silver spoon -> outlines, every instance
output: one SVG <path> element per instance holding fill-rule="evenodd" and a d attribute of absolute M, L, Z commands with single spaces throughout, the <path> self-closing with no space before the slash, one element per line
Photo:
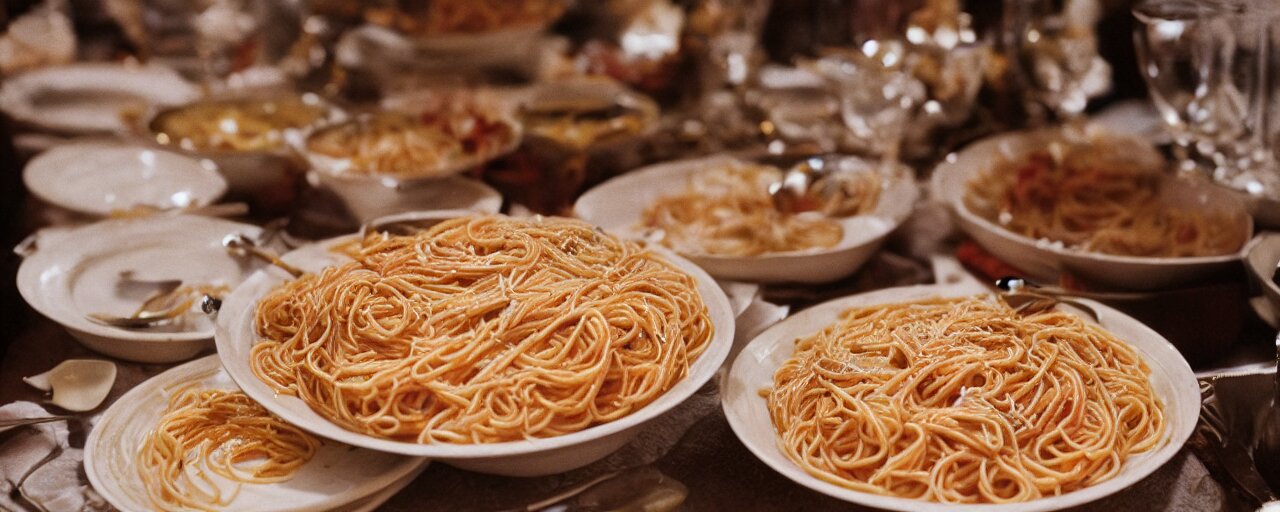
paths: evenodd
<path fill-rule="evenodd" d="M 1040 311 L 1050 308 L 1060 303 L 1073 307 L 1089 315 L 1095 322 L 1101 320 L 1095 308 L 1075 299 L 1071 293 L 1063 289 L 1052 287 L 1044 287 L 1036 285 L 1022 278 L 1014 277 L 1004 277 L 996 281 L 995 286 L 1004 293 L 1000 294 L 1017 313 Z"/>

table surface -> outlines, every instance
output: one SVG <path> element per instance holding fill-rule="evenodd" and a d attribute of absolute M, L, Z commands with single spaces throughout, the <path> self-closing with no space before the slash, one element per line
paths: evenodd
<path fill-rule="evenodd" d="M 682 483 L 689 490 L 683 510 L 860 510 L 857 506 L 830 498 L 787 480 L 754 457 L 733 434 L 720 407 L 718 389 L 714 380 L 686 402 L 641 432 L 632 443 L 602 461 L 564 474 L 535 478 L 512 478 L 484 475 L 456 469 L 442 463 L 432 464 L 412 483 L 379 509 L 390 511 L 431 510 L 486 511 L 519 508 L 554 495 L 561 490 L 608 473 L 647 465 Z M 1241 506 L 1213 479 L 1195 455 L 1186 448 L 1161 469 L 1125 491 L 1081 507 L 1075 510 L 1160 510 L 1171 511 L 1242 510 Z M 0 404 L 18 400 L 43 402 L 43 394 L 21 382 L 21 377 L 40 373 L 68 358 L 101 357 L 80 346 L 65 330 L 24 306 L 26 326 L 16 333 L 0 365 Z M 842 285 L 854 291 L 926 279 L 906 258 L 887 253 L 875 257 L 866 268 Z M 141 364 L 118 361 L 119 376 L 107 401 L 95 413 L 103 411 L 118 397 L 147 378 L 168 369 L 170 365 Z"/>

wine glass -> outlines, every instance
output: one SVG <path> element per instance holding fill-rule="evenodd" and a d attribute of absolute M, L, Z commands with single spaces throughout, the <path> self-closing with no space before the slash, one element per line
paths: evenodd
<path fill-rule="evenodd" d="M 1181 170 L 1205 173 L 1221 184 L 1251 193 L 1273 195 L 1280 191 L 1274 171 L 1275 157 L 1270 151 L 1268 120 L 1270 97 L 1269 63 L 1276 15 L 1236 2 L 1178 0 L 1146 0 L 1132 11 L 1139 22 L 1135 30 L 1135 42 L 1141 74 L 1146 82 L 1153 102 L 1175 141 L 1175 154 Z"/>

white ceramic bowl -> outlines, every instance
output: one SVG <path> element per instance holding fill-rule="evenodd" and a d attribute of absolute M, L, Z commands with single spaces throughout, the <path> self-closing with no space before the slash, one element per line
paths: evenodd
<path fill-rule="evenodd" d="M 118 510 L 147 510 L 152 508 L 141 480 L 137 476 L 136 454 L 147 434 L 154 429 L 164 411 L 173 392 L 193 385 L 201 388 L 234 391 L 239 389 L 222 368 L 217 356 L 211 355 L 171 369 L 144 382 L 117 400 L 94 426 L 86 442 L 84 468 L 94 488 Z M 324 511 L 347 505 L 362 506 L 367 501 L 380 498 L 385 488 L 404 483 L 418 474 L 427 462 L 423 459 L 357 449 L 336 443 L 326 442 L 321 444 L 315 455 L 287 481 L 267 484 L 242 484 L 238 493 L 226 509 L 248 511 Z M 233 488 L 231 483 L 223 481 L 224 491 Z"/>
<path fill-rule="evenodd" d="M 1012 232 L 968 209 L 964 201 L 968 183 L 986 170 L 1006 162 L 1020 159 L 1030 152 L 1044 147 L 1060 136 L 1056 128 L 1037 131 L 998 135 L 969 146 L 937 167 L 932 178 L 932 195 L 950 207 L 961 229 L 992 254 L 1038 279 L 1047 282 L 1055 282 L 1061 273 L 1066 272 L 1090 282 L 1134 290 L 1155 290 L 1188 283 L 1223 271 L 1238 264 L 1244 250 L 1229 255 L 1179 258 L 1114 255 L 1063 247 L 1061 243 L 1038 240 Z M 1229 228 L 1245 230 L 1252 237 L 1253 223 L 1244 206 L 1235 194 L 1216 186 L 1196 186 L 1180 179 L 1170 179 L 1166 184 L 1166 197 L 1187 208 L 1223 212 L 1240 224 Z M 1151 158 L 1160 158 L 1148 144 L 1138 139 L 1123 137 L 1131 142 L 1135 151 L 1149 153 Z"/>
<path fill-rule="evenodd" d="M 24 183 L 34 195 L 52 204 L 75 212 L 105 217 L 116 211 L 128 210 L 135 207 L 150 207 L 163 210 L 211 205 L 226 191 L 227 183 L 212 165 L 206 165 L 193 158 L 162 150 L 107 141 L 86 141 L 57 146 L 37 156 L 28 163 L 23 172 Z"/>
<path fill-rule="evenodd" d="M 1280 233 L 1265 233 L 1255 238 L 1249 245 L 1246 257 L 1246 265 L 1251 276 L 1262 291 L 1269 304 L 1274 316 L 1280 316 L 1280 288 L 1272 279 L 1280 260 Z"/>
<path fill-rule="evenodd" d="M 835 498 L 879 509 L 918 512 L 1018 511 L 1029 512 L 1063 509 L 1092 501 L 1124 489 L 1142 479 L 1160 467 L 1177 453 L 1193 431 L 1199 416 L 1200 396 L 1198 384 L 1189 366 L 1175 348 L 1159 335 L 1139 322 L 1111 308 L 1090 300 L 1082 300 L 1099 313 L 1101 325 L 1136 349 L 1150 367 L 1152 388 L 1165 407 L 1166 427 L 1161 445 L 1154 450 L 1129 457 L 1117 475 L 1096 485 L 1059 496 L 1003 505 L 956 505 L 872 494 L 851 490 L 816 478 L 792 462 L 780 449 L 777 433 L 760 390 L 772 387 L 774 373 L 793 353 L 795 339 L 811 334 L 836 321 L 840 313 L 853 307 L 913 300 L 936 296 L 949 297 L 972 295 L 975 289 L 968 287 L 918 286 L 893 288 L 837 299 L 805 310 L 775 325 L 755 338 L 735 360 L 722 391 L 722 404 L 731 428 L 751 452 L 776 471 L 799 484 Z"/>
<path fill-rule="evenodd" d="M 296 397 L 281 395 L 256 377 L 250 367 L 250 350 L 258 340 L 252 320 L 259 298 L 285 281 L 288 275 L 274 268 L 267 268 L 254 274 L 225 299 L 218 318 L 217 349 L 229 374 L 251 397 L 282 418 L 317 435 L 355 446 L 405 455 L 424 456 L 472 471 L 511 476 L 535 476 L 559 473 L 583 466 L 607 456 L 630 441 L 642 426 L 685 400 L 715 375 L 731 348 L 734 331 L 734 315 L 726 297 L 714 280 L 695 265 L 670 253 L 664 253 L 665 257 L 695 278 L 716 330 L 706 350 L 691 366 L 687 376 L 653 402 L 623 418 L 562 436 L 488 444 L 419 444 L 384 439 L 350 431 L 325 419 Z M 340 239 L 305 247 L 284 256 L 285 261 L 312 273 L 341 261 L 344 257 L 327 250 Z"/>
<path fill-rule="evenodd" d="M 6 79 L 0 87 L 0 109 L 17 121 L 43 130 L 74 134 L 103 133 L 127 133 L 132 127 L 123 115 L 126 110 L 135 109 L 142 115 L 149 107 L 185 103 L 200 96 L 199 88 L 166 67 L 98 63 L 80 63 L 41 69 Z"/>
<path fill-rule="evenodd" d="M 836 219 L 845 231 L 839 244 L 831 248 L 769 254 L 753 257 L 736 257 L 699 254 L 682 254 L 719 279 L 772 283 L 779 282 L 818 283 L 832 281 L 853 273 L 875 253 L 888 235 L 900 225 L 912 212 L 918 193 L 914 180 L 907 172 L 889 176 L 875 210 L 868 214 Z M 633 171 L 610 180 L 588 191 L 579 198 L 574 207 L 575 214 L 587 221 L 626 238 L 639 239 L 644 237 L 638 225 L 644 211 L 660 197 L 684 193 L 691 176 L 706 169 L 730 165 L 738 160 L 725 156 L 712 157 L 659 164 Z"/>
<path fill-rule="evenodd" d="M 582 104 L 611 103 L 624 107 L 638 115 L 640 125 L 636 131 L 609 135 L 576 144 L 550 134 L 540 132 L 535 126 L 525 125 L 526 139 L 531 142 L 565 148 L 575 151 L 585 150 L 592 155 L 619 154 L 636 148 L 639 143 L 653 135 L 659 127 L 659 108 L 656 102 L 647 96 L 633 91 L 615 80 L 594 78 L 542 83 L 524 91 L 514 99 L 524 108 L 535 108 L 539 105 L 552 104 Z"/>
<path fill-rule="evenodd" d="M 407 212 L 429 210 L 468 210 L 479 213 L 498 213 L 502 204 L 502 196 L 498 191 L 478 180 L 457 176 L 452 176 L 410 183 L 382 182 L 374 179 L 358 180 L 334 178 L 323 173 L 313 172 L 308 175 L 314 184 L 332 191 L 343 203 L 354 218 L 362 223 L 381 217 Z"/>
<path fill-rule="evenodd" d="M 190 358 L 210 346 L 214 331 L 214 322 L 198 312 L 188 313 L 181 323 L 141 329 L 126 329 L 102 325 L 86 319 L 89 312 L 129 316 L 155 288 L 145 285 L 120 285 L 120 272 L 132 271 L 137 278 L 149 280 L 180 279 L 187 284 L 225 284 L 234 288 L 258 265 L 254 261 L 230 256 L 220 242 L 227 234 L 240 233 L 252 238 L 260 233 L 259 227 L 217 219 L 184 215 L 162 216 L 135 219 L 109 220 L 70 230 L 51 240 L 41 237 L 37 251 L 23 261 L 17 273 L 17 287 L 24 299 L 37 311 L 65 327 L 80 342 L 97 352 L 132 361 L 152 363 L 174 362 Z"/>
<path fill-rule="evenodd" d="M 308 126 L 280 129 L 282 142 L 271 148 L 243 150 L 182 147 L 181 143 L 157 132 L 155 124 L 160 117 L 202 103 L 243 100 L 247 101 L 280 99 L 288 96 L 269 91 L 241 96 L 230 96 L 200 99 L 182 104 L 153 109 L 141 118 L 137 130 L 150 140 L 162 147 L 213 163 L 226 180 L 232 193 L 250 197 L 293 195 L 281 188 L 299 185 L 305 166 L 293 148 L 315 127 L 328 123 L 340 122 L 346 118 L 346 112 L 311 92 L 299 96 L 304 103 L 321 107 L 324 111 L 321 117 Z"/>

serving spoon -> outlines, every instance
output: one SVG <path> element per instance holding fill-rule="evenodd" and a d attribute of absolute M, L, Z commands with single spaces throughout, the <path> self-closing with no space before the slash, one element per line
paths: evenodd
<path fill-rule="evenodd" d="M 1055 287 L 1040 286 L 1018 277 L 1007 276 L 997 280 L 995 284 L 996 288 L 1002 291 L 1001 295 L 1010 306 L 1018 313 L 1036 312 L 1046 310 L 1060 303 L 1073 307 L 1090 316 L 1095 322 L 1100 320 L 1099 314 L 1094 308 L 1078 300 L 1067 290 Z"/>

